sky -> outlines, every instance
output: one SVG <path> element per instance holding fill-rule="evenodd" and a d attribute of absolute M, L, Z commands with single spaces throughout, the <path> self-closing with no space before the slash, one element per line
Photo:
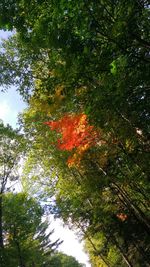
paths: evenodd
<path fill-rule="evenodd" d="M 61 220 L 55 220 L 51 219 L 51 227 L 55 229 L 55 231 L 53 235 L 54 240 L 60 238 L 60 240 L 64 240 L 64 242 L 60 245 L 59 250 L 67 254 L 75 257 L 80 263 L 85 263 L 86 267 L 90 267 L 91 266 L 88 262 L 88 257 L 83 251 L 83 244 L 77 237 L 74 232 L 70 230 L 66 227 L 63 227 L 63 224 Z M 5 125 L 6 123 L 10 124 L 13 128 L 17 128 L 18 127 L 17 118 L 18 114 L 23 111 L 26 107 L 26 103 L 24 103 L 21 97 L 14 87 L 10 87 L 6 92 L 1 92 L 2 87 L 1 89 L 0 87 L 0 119 L 2 119 Z M 7 32 L 0 31 L 0 38 L 7 38 L 9 33 Z"/>
<path fill-rule="evenodd" d="M 25 108 L 26 108 L 26 104 L 24 103 L 14 87 L 10 87 L 6 92 L 0 92 L 0 117 L 4 122 L 6 125 L 7 123 L 10 124 L 13 128 L 17 128 L 18 124 L 17 123 L 17 117 L 20 112 Z"/>

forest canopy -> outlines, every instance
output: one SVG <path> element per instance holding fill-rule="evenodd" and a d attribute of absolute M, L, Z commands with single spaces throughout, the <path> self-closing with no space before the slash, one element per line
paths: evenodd
<path fill-rule="evenodd" d="M 0 85 L 7 89 L 14 84 L 20 94 L 29 105 L 19 118 L 19 122 L 24 132 L 23 136 L 26 149 L 24 172 L 22 180 L 24 191 L 31 195 L 37 196 L 38 200 L 47 202 L 46 211 L 60 218 L 72 228 L 78 229 L 85 242 L 85 248 L 89 255 L 92 266 L 148 267 L 150 250 L 150 222 L 149 195 L 150 191 L 149 178 L 149 150 L 150 100 L 149 96 L 150 50 L 150 25 L 149 18 L 150 14 L 149 1 L 137 0 L 113 0 L 49 1 L 28 1 L 16 0 L 12 2 L 3 0 L 0 6 L 0 29 L 13 31 L 16 33 L 7 40 L 1 43 L 0 56 Z"/>

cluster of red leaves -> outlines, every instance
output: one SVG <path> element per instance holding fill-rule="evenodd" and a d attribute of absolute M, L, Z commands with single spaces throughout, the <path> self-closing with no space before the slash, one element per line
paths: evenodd
<path fill-rule="evenodd" d="M 100 135 L 98 131 L 94 130 L 94 126 L 89 125 L 86 114 L 66 114 L 60 119 L 56 121 L 50 121 L 43 123 L 47 125 L 52 129 L 50 130 L 54 130 L 58 133 L 61 133 L 61 139 L 57 139 L 57 145 L 60 150 L 65 150 L 70 151 L 74 149 L 76 149 L 76 153 L 71 157 L 68 160 L 68 164 L 69 166 L 74 165 L 76 161 L 81 159 L 81 154 L 90 147 L 96 145 L 99 139 Z"/>
<path fill-rule="evenodd" d="M 122 221 L 123 223 L 126 219 L 127 221 L 128 216 L 127 215 L 123 213 L 120 213 L 116 215 L 118 219 Z"/>

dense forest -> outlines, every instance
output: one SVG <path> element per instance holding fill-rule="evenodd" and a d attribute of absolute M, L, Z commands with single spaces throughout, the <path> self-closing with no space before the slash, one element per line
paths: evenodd
<path fill-rule="evenodd" d="M 1 43 L 0 52 L 0 85 L 4 91 L 14 85 L 29 106 L 19 117 L 20 130 L 13 130 L 1 122 L 0 129 L 0 177 L 1 181 L 0 202 L 0 246 L 2 266 L 19 267 L 82 266 L 73 259 L 69 264 L 65 255 L 59 254 L 56 249 L 61 241 L 50 242 L 51 232 L 47 233 L 48 221 L 42 222 L 43 214 L 52 214 L 57 218 L 61 218 L 70 228 L 78 230 L 85 243 L 85 249 L 89 255 L 92 267 L 150 267 L 150 214 L 149 153 L 150 99 L 149 95 L 150 53 L 150 6 L 148 0 L 61 0 L 57 1 L 47 0 L 1 0 L 0 7 L 0 29 L 12 31 L 12 36 Z M 20 179 L 16 174 L 21 159 L 23 163 L 23 173 L 21 180 L 23 187 L 23 192 L 18 194 L 8 193 L 8 188 L 11 181 Z M 41 208 L 42 201 L 46 204 Z M 13 254 L 17 255 L 15 260 Z"/>

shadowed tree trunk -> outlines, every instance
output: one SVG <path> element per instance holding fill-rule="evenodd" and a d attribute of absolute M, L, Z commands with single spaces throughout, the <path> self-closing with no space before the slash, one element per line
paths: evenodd
<path fill-rule="evenodd" d="M 4 252 L 4 248 L 3 239 L 3 235 L 2 220 L 2 195 L 0 192 L 0 262 L 2 267 L 4 267 L 4 254 L 3 256 Z"/>
<path fill-rule="evenodd" d="M 14 229 L 14 241 L 16 245 L 18 255 L 19 267 L 26 267 L 23 261 L 21 249 L 19 242 L 17 239 L 16 229 Z"/>

